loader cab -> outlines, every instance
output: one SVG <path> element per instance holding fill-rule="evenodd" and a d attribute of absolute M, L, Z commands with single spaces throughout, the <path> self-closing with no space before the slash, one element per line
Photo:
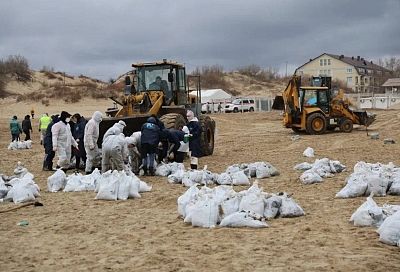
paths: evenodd
<path fill-rule="evenodd" d="M 330 101 L 330 90 L 326 87 L 300 87 L 299 91 L 299 95 L 300 109 L 308 108 L 315 107 L 319 108 L 325 113 L 329 113 L 330 109 L 329 105 Z"/>
<path fill-rule="evenodd" d="M 162 62 L 148 63 L 141 63 L 133 64 L 132 67 L 134 67 L 137 80 L 136 85 L 136 89 L 138 92 L 163 91 L 165 95 L 165 104 L 169 105 L 173 104 L 178 105 L 182 105 L 187 104 L 186 87 L 186 78 L 185 67 L 181 64 L 164 60 Z"/>

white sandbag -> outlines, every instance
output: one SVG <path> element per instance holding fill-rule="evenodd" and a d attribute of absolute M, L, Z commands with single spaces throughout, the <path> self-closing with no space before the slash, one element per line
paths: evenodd
<path fill-rule="evenodd" d="M 166 177 L 171 174 L 171 170 L 169 165 L 164 163 L 160 163 L 162 164 L 158 165 L 155 171 L 155 174 L 158 176 L 162 176 Z"/>
<path fill-rule="evenodd" d="M 64 190 L 62 191 L 66 192 L 69 192 L 82 191 L 82 183 L 81 181 L 82 175 L 73 174 L 73 175 L 68 176 L 66 180 L 66 184 Z"/>
<path fill-rule="evenodd" d="M 141 193 L 141 181 L 138 177 L 134 176 L 128 176 L 128 177 L 130 184 L 128 197 L 131 198 L 141 198 L 140 191 Z M 148 188 L 147 184 L 143 184 L 143 192 L 147 191 L 149 189 L 151 190 L 151 186 L 150 188 Z M 146 187 L 144 186 L 146 185 Z"/>
<path fill-rule="evenodd" d="M 368 185 L 367 181 L 365 179 L 365 174 L 363 173 L 353 173 L 346 179 L 346 183 L 345 187 L 340 190 L 335 196 L 337 198 L 349 198 L 361 196 L 364 196 Z"/>
<path fill-rule="evenodd" d="M 183 163 L 171 162 L 173 163 L 169 163 L 170 170 L 171 174 L 173 174 L 177 172 L 178 171 L 185 171 L 185 167 Z"/>
<path fill-rule="evenodd" d="M 217 176 L 216 182 L 221 185 L 231 185 L 232 183 L 232 178 L 230 174 L 226 173 L 222 173 Z"/>
<path fill-rule="evenodd" d="M 235 164 L 235 165 L 228 166 L 225 172 L 226 173 L 231 174 L 235 173 L 239 171 L 241 171 L 241 169 L 239 165 Z"/>
<path fill-rule="evenodd" d="M 199 193 L 200 194 L 207 194 L 209 195 L 219 204 L 226 199 L 236 196 L 237 193 L 233 190 L 232 186 L 224 185 L 220 185 L 222 186 L 217 186 L 212 189 L 209 188 L 204 186 L 205 187 L 202 187 Z"/>
<path fill-rule="evenodd" d="M 47 190 L 50 192 L 57 192 L 63 189 L 65 189 L 64 188 L 66 184 L 66 176 L 65 172 L 59 169 L 54 173 L 54 174 L 48 177 L 47 182 Z"/>
<path fill-rule="evenodd" d="M 308 147 L 304 150 L 303 155 L 303 156 L 308 157 L 314 157 L 314 149 L 310 147 Z"/>
<path fill-rule="evenodd" d="M 222 214 L 221 213 L 222 218 L 223 218 L 230 215 L 231 214 L 239 211 L 239 206 L 241 199 L 242 198 L 238 195 L 236 195 L 234 196 L 226 199 L 222 201 L 220 205 Z"/>
<path fill-rule="evenodd" d="M 168 182 L 172 184 L 178 184 L 182 183 L 182 180 L 184 176 L 185 172 L 184 170 L 177 170 L 177 171 L 173 173 L 168 176 Z"/>
<path fill-rule="evenodd" d="M 17 167 L 14 170 L 14 175 L 18 177 L 23 177 L 26 173 L 27 175 L 28 171 L 27 168 L 24 167 L 22 163 L 23 162 L 18 161 L 17 163 Z"/>
<path fill-rule="evenodd" d="M 340 161 L 335 160 L 331 160 L 330 159 L 329 164 L 331 171 L 331 173 L 339 173 L 343 172 L 346 168 L 346 166 L 340 163 Z"/>
<path fill-rule="evenodd" d="M 274 195 L 273 195 L 264 199 L 264 211 L 263 216 L 268 219 L 272 219 L 275 218 L 279 215 L 279 211 L 282 204 L 282 198 L 278 196 Z"/>
<path fill-rule="evenodd" d="M 305 214 L 302 208 L 290 197 L 285 193 L 281 196 L 282 202 L 279 211 L 279 216 L 282 217 L 295 217 L 302 216 Z"/>
<path fill-rule="evenodd" d="M 6 186 L 4 181 L 0 176 L 0 199 L 4 198 L 7 194 L 9 190 L 7 186 Z"/>
<path fill-rule="evenodd" d="M 368 185 L 365 194 L 369 196 L 372 192 L 374 196 L 386 196 L 386 194 L 389 184 L 389 180 L 379 175 L 370 173 L 372 174 L 367 175 L 366 177 L 366 181 Z"/>
<path fill-rule="evenodd" d="M 15 141 L 11 142 L 8 146 L 8 150 L 17 150 L 18 148 L 18 146 L 17 141 Z"/>
<path fill-rule="evenodd" d="M 132 177 L 131 176 L 127 176 L 124 171 L 119 172 L 118 187 L 117 199 L 120 200 L 127 200 L 129 196 L 130 192 L 131 185 L 132 181 Z M 138 191 L 138 186 L 136 186 L 136 187 Z"/>
<path fill-rule="evenodd" d="M 259 216 L 260 215 L 247 211 L 239 211 L 241 212 L 236 212 L 231 214 L 227 216 L 223 219 L 222 220 L 220 224 L 221 227 L 246 227 L 259 228 L 268 227 L 267 223 L 261 219 L 263 218 Z"/>
<path fill-rule="evenodd" d="M 233 185 L 250 185 L 250 183 L 249 179 L 244 173 L 244 171 L 238 171 L 231 174 L 232 182 Z"/>
<path fill-rule="evenodd" d="M 245 210 L 246 211 L 250 211 L 255 213 L 261 216 L 264 214 L 264 198 L 261 194 L 255 193 L 248 193 L 244 195 L 243 195 L 239 205 L 239 211 Z"/>
<path fill-rule="evenodd" d="M 113 171 L 109 170 L 108 171 L 102 174 L 101 175 L 97 180 L 96 183 L 95 187 L 95 191 L 97 194 L 103 182 L 107 182 L 107 181 L 109 177 L 110 175 L 111 177 L 112 172 Z"/>
<path fill-rule="evenodd" d="M 207 228 L 213 228 L 217 225 L 218 219 L 219 209 L 217 203 L 212 199 L 206 199 L 196 202 L 191 212 L 191 220 L 192 226 L 202 227 Z"/>
<path fill-rule="evenodd" d="M 7 194 L 6 199 L 11 199 L 15 203 L 22 203 L 32 201 L 36 200 L 35 199 L 35 197 L 32 191 L 32 187 L 28 184 L 24 182 L 16 182 L 12 187 Z"/>
<path fill-rule="evenodd" d="M 378 232 L 380 236 L 379 241 L 391 245 L 399 245 L 400 243 L 400 211 L 397 211 L 396 213 L 392 215 L 385 219 L 385 220 L 378 229 L 377 232 Z"/>
<path fill-rule="evenodd" d="M 178 209 L 178 213 L 185 218 L 186 216 L 185 209 L 187 204 L 199 193 L 199 188 L 198 190 L 197 186 L 191 186 L 186 192 L 177 199 Z"/>
<path fill-rule="evenodd" d="M 137 179 L 139 182 L 139 193 L 146 192 L 150 192 L 152 190 L 152 186 L 147 184 L 147 183 L 143 181 L 138 178 Z"/>
<path fill-rule="evenodd" d="M 400 175 L 399 173 L 395 173 L 392 177 L 392 181 L 389 189 L 388 192 L 389 195 L 400 195 Z"/>
<path fill-rule="evenodd" d="M 119 188 L 117 171 L 114 171 L 106 178 L 103 177 L 103 179 L 100 184 L 98 192 L 95 198 L 95 199 L 104 200 L 117 200 L 118 196 L 118 188 Z"/>
<path fill-rule="evenodd" d="M 331 173 L 330 160 L 327 158 L 323 158 L 321 159 L 316 159 L 314 163 L 313 162 L 313 166 L 311 169 L 321 177 L 324 178 L 333 176 L 332 171 Z"/>
<path fill-rule="evenodd" d="M 313 165 L 307 162 L 303 162 L 303 163 L 298 164 L 294 166 L 294 170 L 298 170 L 305 171 L 311 169 Z"/>
<path fill-rule="evenodd" d="M 260 179 L 265 178 L 267 178 L 271 176 L 275 176 L 279 175 L 279 173 L 277 169 L 269 163 L 267 162 L 258 162 L 256 168 L 256 178 Z"/>
<path fill-rule="evenodd" d="M 365 202 L 353 213 L 350 219 L 350 223 L 351 222 L 356 226 L 378 226 L 383 222 L 384 218 L 384 216 L 382 210 L 376 203 L 372 198 L 372 196 L 369 196 Z"/>
<path fill-rule="evenodd" d="M 300 176 L 300 181 L 304 184 L 308 184 L 319 183 L 323 181 L 322 177 L 317 173 L 313 170 L 315 169 L 311 169 L 306 171 Z"/>
<path fill-rule="evenodd" d="M 214 181 L 215 177 L 213 173 L 207 170 L 203 170 L 201 184 L 208 185 L 214 184 Z"/>
<path fill-rule="evenodd" d="M 183 183 L 186 187 L 190 187 L 196 184 L 196 183 L 199 184 L 202 182 L 203 174 L 203 170 L 191 170 L 184 173 L 182 180 L 182 185 Z"/>

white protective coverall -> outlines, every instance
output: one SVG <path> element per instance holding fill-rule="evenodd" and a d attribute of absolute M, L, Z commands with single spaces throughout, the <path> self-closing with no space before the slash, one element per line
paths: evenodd
<path fill-rule="evenodd" d="M 71 145 L 78 149 L 78 144 L 72 136 L 71 130 L 69 124 L 62 121 L 60 121 L 54 124 L 51 129 L 52 135 L 53 151 L 55 148 L 58 156 L 58 166 L 63 169 L 68 169 L 70 165 L 71 155 Z"/>
<path fill-rule="evenodd" d="M 141 162 L 140 147 L 141 132 L 140 131 L 138 132 L 134 132 L 131 137 L 126 137 L 126 142 L 128 146 L 129 162 L 131 166 L 132 170 L 136 175 L 137 173 L 138 175 Z"/>
<path fill-rule="evenodd" d="M 100 156 L 97 144 L 98 139 L 99 135 L 99 124 L 102 120 L 102 113 L 98 111 L 96 111 L 88 122 L 85 127 L 84 136 L 84 145 L 87 156 L 85 170 L 88 173 L 92 171 L 92 168 L 95 163 L 96 159 L 100 161 Z"/>
<path fill-rule="evenodd" d="M 108 136 L 113 135 L 118 135 L 123 132 L 123 130 L 126 125 L 124 121 L 120 120 L 119 122 L 114 124 L 112 127 L 107 130 L 103 137 L 103 146 Z"/>
<path fill-rule="evenodd" d="M 102 173 L 103 173 L 109 170 L 116 170 L 120 171 L 125 169 L 125 161 L 127 165 L 128 159 L 128 149 L 124 134 L 120 133 L 119 135 L 109 135 L 105 141 L 102 146 Z"/>

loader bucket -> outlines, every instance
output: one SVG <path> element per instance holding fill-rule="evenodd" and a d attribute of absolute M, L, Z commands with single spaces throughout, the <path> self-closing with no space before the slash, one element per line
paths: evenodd
<path fill-rule="evenodd" d="M 120 120 L 123 120 L 126 124 L 126 126 L 123 132 L 126 136 L 131 136 L 133 132 L 140 131 L 142 126 L 147 120 L 150 116 L 151 115 L 136 115 L 138 116 L 130 117 L 112 117 L 102 118 L 104 119 L 100 122 L 99 129 L 99 133 L 98 146 L 101 147 L 102 143 L 103 137 L 107 130 Z"/>
<path fill-rule="evenodd" d="M 371 113 L 366 111 L 354 111 L 354 114 L 358 116 L 360 121 L 360 125 L 363 125 L 367 127 L 372 124 L 375 120 L 376 118 L 376 114 Z"/>

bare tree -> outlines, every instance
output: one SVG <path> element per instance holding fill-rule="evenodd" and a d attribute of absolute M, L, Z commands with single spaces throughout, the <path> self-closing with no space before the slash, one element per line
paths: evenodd
<path fill-rule="evenodd" d="M 4 70 L 5 74 L 10 74 L 11 76 L 15 76 L 18 81 L 26 82 L 30 80 L 31 80 L 32 74 L 29 68 L 28 60 L 24 57 L 19 55 L 9 55 L 5 61 L 3 61 L 4 65 Z"/>

